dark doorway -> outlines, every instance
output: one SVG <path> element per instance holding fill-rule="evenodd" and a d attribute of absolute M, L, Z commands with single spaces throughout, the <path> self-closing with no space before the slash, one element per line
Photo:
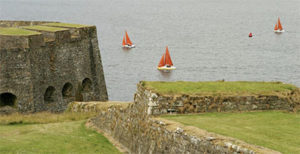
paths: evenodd
<path fill-rule="evenodd" d="M 0 96 L 0 107 L 7 106 L 15 107 L 14 106 L 16 105 L 16 100 L 17 98 L 14 94 L 10 93 L 2 93 Z"/>
<path fill-rule="evenodd" d="M 92 82 L 89 78 L 85 78 L 82 82 L 82 86 L 83 92 L 88 92 L 92 91 Z"/>
<path fill-rule="evenodd" d="M 54 87 L 50 86 L 46 89 L 44 96 L 44 99 L 45 103 L 51 103 L 55 101 L 54 97 L 55 89 Z"/>
<path fill-rule="evenodd" d="M 73 88 L 72 84 L 68 82 L 69 83 L 66 83 L 63 87 L 62 91 L 62 95 L 64 98 L 69 97 L 73 96 L 72 95 L 72 92 Z"/>

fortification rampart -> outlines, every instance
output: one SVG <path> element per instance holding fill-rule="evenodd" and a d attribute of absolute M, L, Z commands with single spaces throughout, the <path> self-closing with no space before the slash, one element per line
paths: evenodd
<path fill-rule="evenodd" d="M 216 154 L 223 153 L 231 153 L 256 154 L 254 153 L 263 154 L 279 154 L 279 152 L 262 147 L 249 144 L 239 140 L 209 132 L 192 126 L 185 126 L 179 123 L 155 117 L 151 115 L 147 114 L 147 104 L 144 103 L 144 97 L 140 97 L 140 95 L 136 95 L 134 103 L 125 103 L 122 105 L 118 104 L 114 105 L 112 104 L 108 107 L 98 108 L 99 115 L 89 121 L 90 124 L 113 137 L 115 141 L 118 141 L 129 153 L 146 154 L 150 153 L 161 154 L 166 153 L 170 154 L 187 153 L 195 154 L 202 153 Z M 83 103 L 78 102 L 71 104 L 70 109 L 77 112 L 95 111 L 97 107 L 97 103 L 91 105 L 91 103 Z"/>
<path fill-rule="evenodd" d="M 41 111 L 45 110 L 58 111 L 64 110 L 69 102 L 74 101 L 89 101 L 94 100 L 105 101 L 108 99 L 98 43 L 96 28 L 95 26 L 91 26 L 52 22 L 12 21 L 0 21 L 0 108 L 4 106 L 11 106 L 17 108 L 21 111 Z"/>
<path fill-rule="evenodd" d="M 178 94 L 171 94 L 167 95 L 156 92 L 148 88 L 143 85 L 143 80 L 137 86 L 138 89 L 136 94 L 143 99 L 141 99 L 147 106 L 147 113 L 151 115 L 156 115 L 173 113 L 182 114 L 193 113 L 216 112 L 235 112 L 244 111 L 267 110 L 283 110 L 290 111 L 299 110 L 300 100 L 300 93 L 299 89 L 290 92 L 283 95 L 272 95 L 260 94 L 256 95 L 252 94 L 242 95 L 224 95 L 220 94 L 212 95 L 200 95 Z"/>
<path fill-rule="evenodd" d="M 283 96 L 275 95 L 246 95 L 248 96 L 239 95 L 222 97 L 217 95 L 215 96 L 207 95 L 209 96 L 201 95 L 197 96 L 183 95 L 170 95 L 166 96 L 156 92 L 145 86 L 144 82 L 140 82 L 134 98 L 134 103 L 129 103 L 122 106 L 118 104 L 109 106 L 108 108 L 101 108 L 97 111 L 97 104 L 83 103 L 73 103 L 70 109 L 77 112 L 96 111 L 100 114 L 89 121 L 93 126 L 110 135 L 116 140 L 129 150 L 129 153 L 169 153 L 173 154 L 182 153 L 234 153 L 252 154 L 256 153 L 267 154 L 275 154 L 279 152 L 262 147 L 249 144 L 239 140 L 209 132 L 192 126 L 188 126 L 172 121 L 159 118 L 155 115 L 174 113 L 181 113 L 220 112 L 252 111 L 255 110 L 294 110 L 300 104 L 299 89 L 294 89 L 283 92 Z M 273 83 L 277 86 L 281 86 L 281 83 Z"/>

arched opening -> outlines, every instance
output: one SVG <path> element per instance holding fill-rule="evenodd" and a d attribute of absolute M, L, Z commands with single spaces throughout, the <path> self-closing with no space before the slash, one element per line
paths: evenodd
<path fill-rule="evenodd" d="M 82 88 L 83 92 L 88 92 L 92 91 L 92 82 L 89 78 L 85 78 L 82 82 Z"/>
<path fill-rule="evenodd" d="M 0 96 L 0 107 L 9 106 L 14 107 L 16 104 L 17 97 L 13 94 L 11 93 L 2 93 Z"/>
<path fill-rule="evenodd" d="M 64 98 L 71 97 L 72 96 L 72 92 L 73 88 L 72 84 L 68 82 L 69 83 L 66 83 L 63 87 L 62 91 L 62 95 Z"/>
<path fill-rule="evenodd" d="M 44 99 L 45 103 L 51 103 L 55 101 L 54 97 L 55 89 L 54 87 L 50 86 L 46 89 L 46 91 L 44 95 Z"/>

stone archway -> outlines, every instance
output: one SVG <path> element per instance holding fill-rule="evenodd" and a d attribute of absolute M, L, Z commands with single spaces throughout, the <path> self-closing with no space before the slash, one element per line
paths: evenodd
<path fill-rule="evenodd" d="M 85 78 L 82 82 L 82 91 L 85 92 L 91 92 L 92 90 L 92 82 L 89 78 Z"/>
<path fill-rule="evenodd" d="M 73 85 L 71 83 L 67 82 L 68 83 L 64 84 L 62 91 L 62 94 L 63 98 L 68 98 L 72 97 L 73 91 Z"/>
<path fill-rule="evenodd" d="M 10 93 L 1 93 L 0 96 L 0 107 L 9 106 L 13 107 L 16 106 L 16 102 L 17 98 L 14 94 Z"/>
<path fill-rule="evenodd" d="M 44 102 L 47 103 L 51 103 L 55 101 L 55 97 L 54 96 L 55 92 L 55 88 L 53 86 L 49 86 L 46 90 L 44 96 Z"/>

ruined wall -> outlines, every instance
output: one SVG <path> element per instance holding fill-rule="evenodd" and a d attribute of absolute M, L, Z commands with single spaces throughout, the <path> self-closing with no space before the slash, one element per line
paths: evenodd
<path fill-rule="evenodd" d="M 193 154 L 204 153 L 214 154 L 227 153 L 235 153 L 252 154 L 256 153 L 271 154 L 275 154 L 280 152 L 248 144 L 238 140 L 207 132 L 206 131 L 195 127 L 187 126 L 174 122 L 163 119 L 156 118 L 147 114 L 147 104 L 142 103 L 144 98 L 139 95 L 136 95 L 134 104 L 129 104 L 127 108 L 119 105 L 111 106 L 107 109 L 100 111 L 98 116 L 89 121 L 97 128 L 112 136 L 112 137 L 129 150 L 129 153 L 145 154 L 149 153 L 158 154 L 169 153 L 167 154 L 189 153 Z M 86 106 L 87 109 L 92 107 Z M 85 112 L 85 109 L 80 110 Z M 74 104 L 72 105 L 76 106 L 78 105 Z"/>
<path fill-rule="evenodd" d="M 117 106 L 111 106 L 107 109 L 99 111 L 99 115 L 89 121 L 96 127 L 108 134 L 129 150 L 129 153 L 136 153 L 140 154 L 147 153 L 168 153 L 172 154 L 183 153 L 210 153 L 214 154 L 225 153 L 235 153 L 252 154 L 256 153 L 269 154 L 275 154 L 280 152 L 257 146 L 248 144 L 236 139 L 219 135 L 191 126 L 185 126 L 182 124 L 153 116 L 156 115 L 174 113 L 188 113 L 209 112 L 242 111 L 265 110 L 291 110 L 300 104 L 300 93 L 299 89 L 281 96 L 256 95 L 250 96 L 199 96 L 180 95 L 178 96 L 164 96 L 154 92 L 144 87 L 142 82 L 140 82 L 134 98 L 134 103 L 127 106 L 129 107 Z M 78 112 L 83 111 L 87 111 L 93 107 L 75 103 L 71 108 Z M 84 109 L 77 110 L 79 105 Z"/>
<path fill-rule="evenodd" d="M 2 93 L 10 93 L 16 96 L 16 105 L 20 111 L 41 111 L 45 110 L 58 111 L 64 110 L 69 102 L 74 101 L 88 101 L 95 100 L 104 101 L 108 100 L 102 65 L 98 43 L 96 28 L 95 26 L 83 26 L 77 27 L 66 25 L 55 25 L 51 27 L 63 27 L 63 29 L 58 31 L 36 30 L 39 34 L 24 36 L 20 36 L 0 35 L 0 53 L 1 57 L 0 62 L 0 98 Z M 32 25 L 40 24 L 45 22 L 15 22 L 3 21 L 2 26 L 12 25 L 23 26 L 27 24 Z"/>
<path fill-rule="evenodd" d="M 299 90 L 297 90 L 285 95 L 262 95 L 234 96 L 218 95 L 214 96 L 190 95 L 162 95 L 158 93 L 152 91 L 148 89 L 143 86 L 142 81 L 138 85 L 138 89 L 136 94 L 142 97 L 143 103 L 147 104 L 147 113 L 155 115 L 171 113 L 190 113 L 213 112 L 230 112 L 243 111 L 266 110 L 286 110 L 291 111 L 299 107 L 300 101 L 300 94 Z"/>

